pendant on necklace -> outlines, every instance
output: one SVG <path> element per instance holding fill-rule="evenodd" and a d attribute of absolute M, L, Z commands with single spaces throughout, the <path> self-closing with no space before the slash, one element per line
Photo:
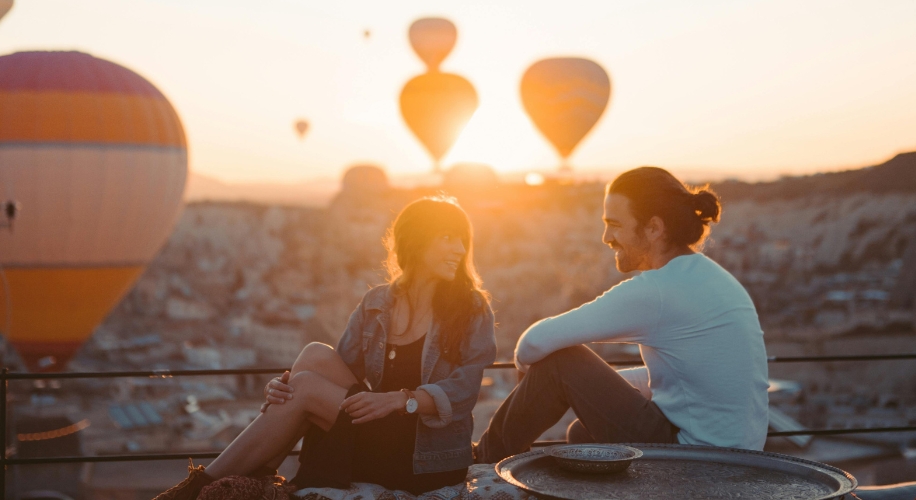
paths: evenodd
<path fill-rule="evenodd" d="M 388 355 L 388 359 L 391 360 L 395 359 L 396 355 L 396 351 L 395 348 L 392 348 Z"/>

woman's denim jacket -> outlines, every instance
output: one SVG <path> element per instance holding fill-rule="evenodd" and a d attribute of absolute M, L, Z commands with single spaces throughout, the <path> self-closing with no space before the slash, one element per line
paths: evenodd
<path fill-rule="evenodd" d="M 421 384 L 418 388 L 427 392 L 433 399 L 438 414 L 421 414 L 418 420 L 413 463 L 414 473 L 431 473 L 465 468 L 473 463 L 471 441 L 473 426 L 472 410 L 477 401 L 481 385 L 483 370 L 495 361 L 496 349 L 493 314 L 489 306 L 484 306 L 485 312 L 472 321 L 462 348 L 461 365 L 454 365 L 440 356 L 439 343 L 439 325 L 434 321 L 424 341 L 421 369 Z M 377 387 L 382 380 L 389 321 L 389 315 L 394 303 L 394 296 L 389 284 L 370 289 L 350 317 L 347 328 L 337 345 L 337 351 L 358 380 L 365 380 L 370 388 Z"/>

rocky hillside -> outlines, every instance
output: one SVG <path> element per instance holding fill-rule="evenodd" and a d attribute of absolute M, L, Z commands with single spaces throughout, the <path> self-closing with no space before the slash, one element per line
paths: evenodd
<path fill-rule="evenodd" d="M 96 340 L 160 335 L 170 344 L 255 347 L 262 363 L 278 359 L 259 347 L 261 340 L 299 337 L 287 349 L 309 340 L 333 342 L 343 329 L 348 315 L 370 285 L 383 282 L 381 238 L 394 215 L 407 201 L 434 191 L 392 189 L 376 173 L 344 182 L 344 188 L 329 208 L 304 208 L 232 203 L 195 203 L 188 205 L 172 237 L 135 287 L 101 327 Z M 883 325 L 900 320 L 888 311 L 911 309 L 916 257 L 916 154 L 910 153 L 876 167 L 754 184 L 728 182 L 713 186 L 725 201 L 722 222 L 714 228 L 706 252 L 733 272 L 750 289 L 768 329 L 841 329 L 862 314 L 885 318 Z M 500 185 L 491 177 L 476 183 L 468 179 L 443 186 L 463 203 L 473 220 L 476 233 L 476 259 L 498 315 L 501 358 L 508 358 L 518 335 L 533 321 L 584 303 L 625 277 L 614 270 L 613 253 L 600 242 L 603 185 L 548 183 L 542 186 Z M 163 364 L 179 354 L 163 352 Z"/>
<path fill-rule="evenodd" d="M 749 183 L 737 181 L 729 181 L 717 184 L 716 188 L 723 199 L 730 200 L 753 199 L 759 201 L 785 200 L 807 198 L 814 194 L 839 197 L 845 197 L 859 193 L 867 193 L 880 195 L 894 193 L 916 193 L 916 151 L 897 155 L 883 164 L 858 169 L 805 176 L 786 176 L 775 182 L 757 183 Z"/>

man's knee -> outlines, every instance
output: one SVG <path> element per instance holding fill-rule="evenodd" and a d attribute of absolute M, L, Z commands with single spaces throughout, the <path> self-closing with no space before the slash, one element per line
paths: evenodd
<path fill-rule="evenodd" d="M 588 431 L 579 419 L 575 419 L 569 426 L 567 430 L 566 437 L 568 443 L 573 444 L 591 443 L 596 442 L 593 436 Z"/>
<path fill-rule="evenodd" d="M 580 366 L 584 358 L 588 356 L 594 356 L 594 354 L 588 347 L 581 345 L 577 345 L 558 350 L 550 354 L 540 361 L 531 365 L 530 369 L 540 370 L 549 369 L 558 369 L 562 370 Z"/>

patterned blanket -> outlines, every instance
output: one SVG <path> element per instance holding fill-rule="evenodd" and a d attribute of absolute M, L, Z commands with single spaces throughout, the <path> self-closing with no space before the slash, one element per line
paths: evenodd
<path fill-rule="evenodd" d="M 523 491 L 503 481 L 495 472 L 493 465 L 479 465 L 470 466 L 465 483 L 443 488 L 416 496 L 407 492 L 396 490 L 388 490 L 378 485 L 365 483 L 353 483 L 349 489 L 316 488 L 306 488 L 294 492 L 290 497 L 305 500 L 529 500 L 529 495 Z"/>

